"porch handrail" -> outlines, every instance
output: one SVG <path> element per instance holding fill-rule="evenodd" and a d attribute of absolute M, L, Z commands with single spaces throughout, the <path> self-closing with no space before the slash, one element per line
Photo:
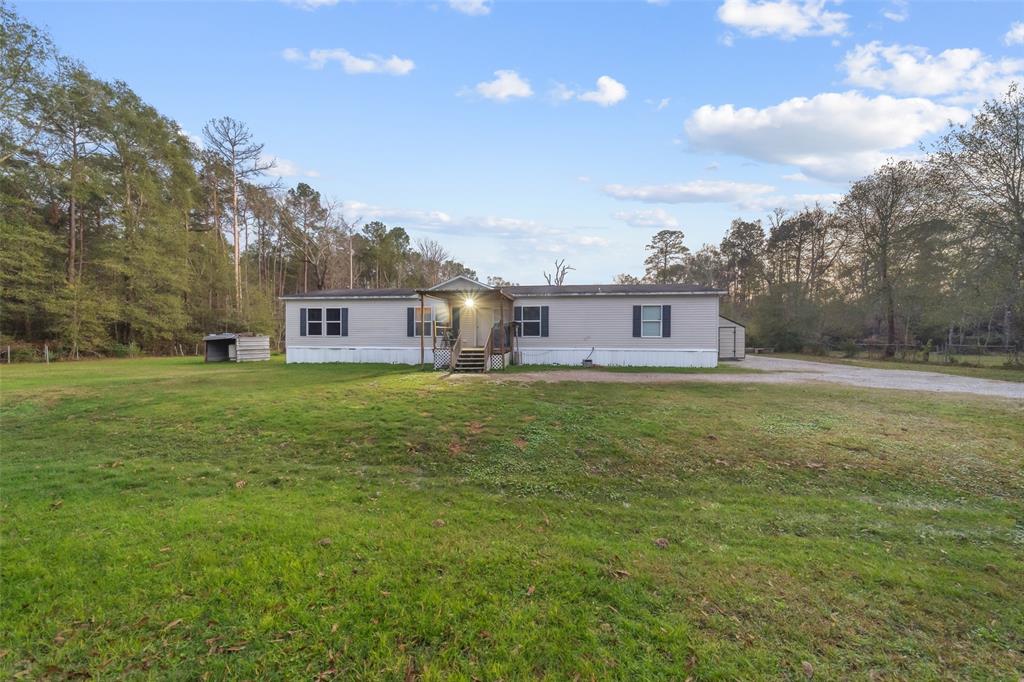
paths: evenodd
<path fill-rule="evenodd" d="M 494 329 L 492 327 L 488 334 L 484 349 L 484 371 L 487 372 L 490 370 L 490 362 L 493 346 Z"/>
<path fill-rule="evenodd" d="M 450 371 L 454 371 L 460 354 L 462 349 L 462 340 L 460 335 L 452 346 L 449 362 L 449 367 Z"/>

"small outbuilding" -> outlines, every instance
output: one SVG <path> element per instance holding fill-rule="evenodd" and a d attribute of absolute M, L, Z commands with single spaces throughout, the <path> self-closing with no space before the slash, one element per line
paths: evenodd
<path fill-rule="evenodd" d="M 719 360 L 742 360 L 745 356 L 745 326 L 735 321 L 720 315 L 718 335 L 719 339 Z"/>
<path fill-rule="evenodd" d="M 205 351 L 205 362 L 211 362 L 230 361 L 235 362 L 258 361 L 270 360 L 270 351 L 269 336 L 260 335 L 229 333 L 209 334 L 204 337 Z"/>

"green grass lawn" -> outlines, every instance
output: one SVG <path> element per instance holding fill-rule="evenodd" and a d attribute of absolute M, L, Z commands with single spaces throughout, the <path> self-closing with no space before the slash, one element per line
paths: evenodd
<path fill-rule="evenodd" d="M 247 364 L 205 365 L 189 358 L 16 366 L 2 368 L 2 543 L 0 557 L 0 677 L 204 679 L 688 679 L 950 679 L 1019 680 L 1024 671 L 1024 406 L 1010 401 L 860 390 L 822 385 L 524 383 L 448 381 L 438 374 L 378 366 Z"/>
<path fill-rule="evenodd" d="M 1020 382 L 1024 382 L 1024 367 L 1005 367 L 1006 357 L 980 357 L 962 356 L 962 361 L 972 364 L 949 364 L 943 361 L 941 355 L 935 353 L 929 362 L 916 362 L 861 358 L 848 358 L 837 356 L 821 356 L 792 353 L 776 353 L 765 357 L 774 357 L 859 366 L 863 367 L 887 369 L 900 369 L 920 371 L 927 371 L 978 378 Z"/>

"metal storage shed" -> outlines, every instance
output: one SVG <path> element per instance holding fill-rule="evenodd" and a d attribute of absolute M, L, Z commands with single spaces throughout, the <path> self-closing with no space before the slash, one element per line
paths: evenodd
<path fill-rule="evenodd" d="M 742 360 L 745 356 L 745 326 L 735 321 L 720 315 L 719 320 L 719 360 Z"/>
<path fill-rule="evenodd" d="M 209 334 L 204 338 L 205 350 L 205 362 L 211 362 L 228 361 L 237 362 L 269 360 L 270 354 L 269 337 L 261 335 L 227 333 Z"/>

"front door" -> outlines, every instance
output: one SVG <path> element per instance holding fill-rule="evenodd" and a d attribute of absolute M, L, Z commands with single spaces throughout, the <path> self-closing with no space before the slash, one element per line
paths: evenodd
<path fill-rule="evenodd" d="M 474 345 L 481 348 L 485 345 L 495 320 L 495 316 L 497 311 L 491 308 L 481 308 L 477 310 L 476 323 L 476 341 Z"/>
<path fill-rule="evenodd" d="M 474 307 L 465 306 L 461 308 L 460 317 L 460 331 L 459 335 L 462 342 L 463 347 L 476 347 L 477 327 L 476 321 L 479 311 Z"/>

